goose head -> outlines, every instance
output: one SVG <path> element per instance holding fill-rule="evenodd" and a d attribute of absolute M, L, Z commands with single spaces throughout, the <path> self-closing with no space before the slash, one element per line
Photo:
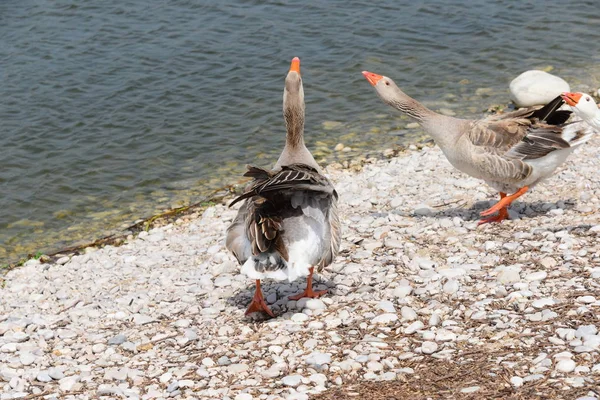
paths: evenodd
<path fill-rule="evenodd" d="M 377 93 L 382 100 L 388 104 L 394 104 L 399 95 L 403 93 L 391 78 L 373 73 L 368 71 L 362 71 L 362 73 L 368 81 L 375 89 Z"/>
<path fill-rule="evenodd" d="M 598 118 L 599 113 L 599 109 L 594 100 L 590 95 L 583 93 L 579 92 L 575 93 L 569 92 L 565 92 L 561 94 L 562 99 L 570 106 L 575 114 L 584 120 L 587 121 Z"/>
<path fill-rule="evenodd" d="M 296 109 L 303 112 L 304 108 L 304 94 L 302 80 L 300 72 L 300 60 L 298 57 L 294 57 L 291 62 L 290 68 L 286 77 L 283 97 L 284 113 L 286 108 Z"/>

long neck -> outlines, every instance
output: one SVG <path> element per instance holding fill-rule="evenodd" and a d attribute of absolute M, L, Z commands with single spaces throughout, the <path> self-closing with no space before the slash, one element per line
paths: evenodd
<path fill-rule="evenodd" d="M 600 129 L 600 110 L 599 108 L 597 112 L 596 112 L 594 117 L 589 119 L 587 122 L 595 128 L 598 129 Z"/>
<path fill-rule="evenodd" d="M 299 148 L 305 147 L 303 134 L 304 132 L 304 116 L 305 112 L 303 103 L 295 100 L 293 101 L 289 101 L 284 102 L 284 107 L 283 112 L 287 130 L 285 147 L 289 150 L 292 151 Z"/>
<path fill-rule="evenodd" d="M 463 129 L 467 121 L 454 118 L 439 114 L 431 110 L 416 100 L 405 94 L 403 91 L 396 87 L 393 95 L 384 101 L 393 107 L 404 113 L 419 123 L 434 140 L 437 145 L 444 151 L 447 149 L 453 148 L 463 133 Z"/>
<path fill-rule="evenodd" d="M 420 123 L 426 122 L 426 120 L 439 115 L 426 107 L 422 104 L 404 93 L 400 88 L 396 88 L 393 98 L 387 99 L 384 100 L 393 107 L 404 113 L 415 120 Z"/>

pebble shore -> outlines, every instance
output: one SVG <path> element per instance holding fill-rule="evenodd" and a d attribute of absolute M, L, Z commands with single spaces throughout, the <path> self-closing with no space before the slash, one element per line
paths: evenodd
<path fill-rule="evenodd" d="M 316 278 L 315 288 L 330 290 L 323 298 L 289 301 L 287 297 L 302 290 L 306 281 L 286 282 L 264 281 L 263 292 L 277 318 L 263 321 L 243 316 L 254 290 L 253 282 L 238 274 L 239 266 L 224 247 L 225 230 L 237 212 L 223 204 L 210 207 L 198 218 L 183 218 L 169 225 L 144 232 L 120 247 L 89 248 L 84 255 L 66 256 L 51 265 L 32 260 L 6 274 L 0 293 L 0 400 L 19 398 L 229 399 L 233 400 L 318 398 L 351 385 L 360 394 L 360 384 L 420 381 L 438 361 L 457 369 L 448 377 L 453 392 L 443 396 L 444 385 L 420 398 L 492 398 L 490 393 L 504 392 L 509 399 L 532 390 L 543 398 L 552 391 L 554 398 L 593 399 L 600 395 L 600 137 L 576 151 L 554 177 L 531 190 L 510 208 L 511 220 L 498 225 L 477 226 L 478 214 L 498 200 L 495 192 L 480 182 L 452 169 L 437 147 L 411 147 L 398 155 L 327 167 L 326 172 L 339 191 L 343 236 L 341 255 Z M 477 375 L 459 375 L 475 364 L 482 366 Z"/>

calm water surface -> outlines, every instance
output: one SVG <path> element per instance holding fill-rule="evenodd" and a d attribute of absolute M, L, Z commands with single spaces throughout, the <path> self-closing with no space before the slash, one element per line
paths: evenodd
<path fill-rule="evenodd" d="M 339 141 L 355 149 L 347 157 L 362 151 L 385 148 L 414 138 L 418 131 L 405 129 L 408 121 L 380 102 L 359 71 L 366 69 L 391 76 L 409 93 L 435 109 L 448 108 L 463 116 L 478 115 L 491 104 L 508 102 L 508 82 L 527 68 L 549 68 L 569 81 L 574 89 L 596 87 L 600 78 L 600 16 L 596 2 L 478 0 L 467 2 L 432 0 L 425 5 L 412 1 L 322 1 L 318 2 L 225 0 L 217 1 L 179 1 L 111 0 L 92 2 L 49 0 L 0 1 L 0 264 L 36 251 L 47 251 L 89 239 L 169 207 L 198 201 L 210 190 L 232 181 L 243 172 L 245 162 L 272 165 L 285 140 L 281 109 L 283 81 L 293 55 L 301 58 L 307 105 L 307 142 L 323 163 L 341 157 L 332 150 Z"/>

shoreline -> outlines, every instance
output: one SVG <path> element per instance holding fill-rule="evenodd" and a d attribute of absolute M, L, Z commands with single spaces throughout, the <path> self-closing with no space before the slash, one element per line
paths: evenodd
<path fill-rule="evenodd" d="M 329 289 L 328 294 L 317 300 L 288 301 L 287 296 L 300 290 L 306 282 L 263 282 L 264 296 L 278 318 L 264 321 L 243 317 L 252 294 L 253 282 L 240 275 L 237 263 L 224 247 L 225 229 L 238 211 L 220 203 L 207 207 L 199 218 L 149 229 L 121 246 L 104 246 L 50 265 L 31 260 L 7 273 L 0 288 L 0 365 L 0 383 L 7 393 L 4 398 L 49 395 L 84 399 L 104 396 L 149 399 L 160 397 L 245 400 L 318 399 L 400 394 L 437 398 L 521 398 L 531 395 L 557 399 L 591 395 L 600 373 L 600 284 L 600 159 L 597 153 L 600 137 L 596 137 L 573 154 L 559 172 L 511 206 L 511 221 L 477 227 L 478 213 L 497 200 L 494 192 L 478 181 L 453 170 L 436 146 L 411 147 L 388 159 L 371 159 L 346 169 L 332 164 L 325 171 L 340 194 L 339 210 L 343 228 L 341 255 L 316 278 L 315 289 Z"/>
<path fill-rule="evenodd" d="M 53 245 L 45 246 L 51 250 L 31 252 L 25 255 L 0 262 L 0 275 L 7 271 L 19 266 L 30 259 L 41 257 L 43 261 L 55 261 L 65 255 L 79 253 L 87 247 L 95 247 L 107 244 L 116 244 L 125 242 L 131 233 L 136 234 L 141 230 L 140 226 L 147 222 L 156 220 L 160 223 L 165 215 L 183 215 L 194 214 L 194 210 L 201 212 L 203 207 L 196 207 L 201 203 L 208 203 L 223 200 L 217 193 L 224 192 L 231 192 L 231 188 L 236 188 L 243 179 L 244 166 L 240 164 L 239 173 L 231 179 L 232 183 L 213 190 L 195 203 L 165 210 L 159 213 L 140 218 L 130 218 L 126 220 L 114 221 L 113 228 L 102 225 L 97 227 L 98 235 L 87 240 L 82 240 L 73 236 L 70 242 L 77 244 L 58 247 Z M 324 143 L 317 141 L 313 146 L 317 162 L 324 168 L 334 164 L 342 164 L 348 166 L 358 160 L 369 158 L 381 159 L 390 157 L 412 146 L 434 145 L 432 141 L 419 126 L 415 129 L 415 123 L 406 123 L 406 118 L 401 114 L 389 109 L 390 113 L 396 115 L 398 123 L 404 126 L 400 129 L 389 127 L 389 132 L 378 131 L 377 135 L 386 135 L 390 137 L 390 143 L 396 137 L 406 137 L 402 143 L 393 143 L 391 149 L 388 145 L 380 148 L 355 148 L 353 139 L 349 139 L 352 143 L 339 143 L 330 145 L 327 154 L 322 153 Z M 492 102 L 472 116 L 473 110 L 458 117 L 482 117 L 499 112 L 509 111 L 515 108 L 513 103 L 500 104 L 496 102 Z M 586 85 L 588 91 L 597 99 L 596 89 L 592 90 L 592 86 Z M 358 137 L 357 133 L 350 130 L 345 136 Z M 326 122 L 332 123 L 326 120 L 320 129 L 327 130 L 332 128 L 324 126 Z M 115 209 L 101 209 L 100 212 L 113 211 Z M 66 227 L 59 231 L 66 233 L 70 228 Z M 126 221 L 133 221 L 130 225 L 125 227 Z M 31 250 L 38 248 L 29 245 Z M 401 130 L 404 135 L 397 135 Z M 159 226 L 157 223 L 149 226 Z"/>
<path fill-rule="evenodd" d="M 174 222 L 181 217 L 185 220 L 198 218 L 207 207 L 215 203 L 220 203 L 239 192 L 242 184 L 247 179 L 242 177 L 244 168 L 237 178 L 232 179 L 234 182 L 213 191 L 200 200 L 192 204 L 176 208 L 169 209 L 161 213 L 138 219 L 128 227 L 117 230 L 113 229 L 115 233 L 94 239 L 81 244 L 72 245 L 42 253 L 30 254 L 16 261 L 0 264 L 0 277 L 8 271 L 21 266 L 26 262 L 32 259 L 37 259 L 44 263 L 50 263 L 55 262 L 62 258 L 83 254 L 87 248 L 101 248 L 106 245 L 119 246 L 136 237 L 139 232 L 166 225 Z M 415 143 L 397 144 L 391 148 L 370 150 L 366 153 L 370 155 L 369 159 L 376 160 L 393 157 L 411 147 L 434 146 L 432 139 L 425 136 Z M 322 167 L 325 169 L 331 165 L 335 165 L 345 168 L 356 168 L 357 162 L 361 165 L 368 158 L 364 156 L 360 156 L 347 159 L 334 161 Z M 339 154 L 342 150 L 334 150 Z"/>

